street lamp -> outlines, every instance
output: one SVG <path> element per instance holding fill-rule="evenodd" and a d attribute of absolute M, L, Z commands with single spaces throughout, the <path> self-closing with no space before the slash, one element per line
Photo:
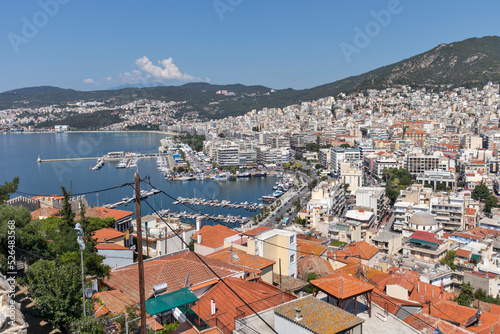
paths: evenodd
<path fill-rule="evenodd" d="M 85 249 L 85 244 L 83 239 L 84 233 L 82 228 L 81 227 L 80 223 L 75 224 L 75 229 L 77 236 L 77 240 L 79 247 L 81 251 L 81 258 L 82 278 L 82 285 L 83 305 L 83 309 L 84 317 L 86 317 L 86 307 L 85 298 L 84 277 L 84 271 L 83 256 L 83 252 Z"/>

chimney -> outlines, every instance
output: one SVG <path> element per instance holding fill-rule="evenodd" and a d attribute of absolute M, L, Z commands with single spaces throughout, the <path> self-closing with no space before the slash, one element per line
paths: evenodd
<path fill-rule="evenodd" d="M 211 301 L 211 315 L 215 315 L 216 313 L 216 305 L 214 300 L 212 298 Z"/>
<path fill-rule="evenodd" d="M 301 308 L 296 308 L 295 311 L 295 321 L 299 321 L 303 320 L 302 314 L 301 312 Z"/>
<path fill-rule="evenodd" d="M 200 231 L 201 227 L 201 219 L 202 221 L 201 217 L 197 217 L 196 220 L 196 231 Z"/>
<path fill-rule="evenodd" d="M 197 243 L 201 245 L 201 233 L 198 233 L 197 238 Z"/>
<path fill-rule="evenodd" d="M 420 283 L 418 282 L 417 288 L 417 292 L 420 293 Z"/>

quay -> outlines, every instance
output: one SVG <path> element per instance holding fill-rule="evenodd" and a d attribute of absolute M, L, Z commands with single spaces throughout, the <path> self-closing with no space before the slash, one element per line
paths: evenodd
<path fill-rule="evenodd" d="M 37 160 L 38 163 L 47 162 L 56 162 L 71 161 L 75 161 L 94 160 L 103 159 L 103 161 L 118 161 L 124 158 L 130 158 L 149 159 L 156 158 L 162 154 L 159 153 L 153 153 L 149 154 L 139 154 L 132 156 L 129 157 L 125 156 L 121 157 L 115 156 L 109 156 L 105 155 L 101 157 L 76 157 L 49 159 L 41 159 L 40 156 Z"/>
<path fill-rule="evenodd" d="M 256 211 L 257 209 L 261 209 L 266 206 L 261 203 L 250 203 L 246 202 L 236 203 L 232 203 L 228 200 L 224 200 L 220 201 L 215 199 L 213 200 L 208 200 L 196 198 L 188 198 L 178 197 L 176 201 L 173 202 L 174 205 L 179 204 L 185 204 L 205 206 L 223 207 L 234 208 L 242 208 L 251 211 Z"/>
<path fill-rule="evenodd" d="M 244 224 L 250 221 L 250 217 L 245 217 L 228 215 L 224 216 L 225 215 L 214 215 L 193 213 L 193 214 L 185 212 L 187 211 L 181 212 L 171 212 L 168 210 L 161 210 L 157 212 L 159 217 L 169 217 L 189 219 L 195 220 L 199 218 L 207 220 L 219 221 L 225 223 L 235 224 L 237 223 Z"/>

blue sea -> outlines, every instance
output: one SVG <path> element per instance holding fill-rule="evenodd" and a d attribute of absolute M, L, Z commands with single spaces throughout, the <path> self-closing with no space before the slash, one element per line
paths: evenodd
<path fill-rule="evenodd" d="M 133 181 L 134 173 L 138 172 L 141 178 L 149 176 L 152 184 L 175 198 L 179 196 L 210 199 L 229 200 L 233 202 L 258 202 L 262 195 L 270 194 L 276 181 L 275 177 L 244 179 L 239 179 L 232 181 L 167 181 L 157 169 L 156 159 L 140 159 L 137 169 L 116 169 L 116 162 L 108 162 L 99 170 L 91 171 L 89 167 L 95 165 L 95 160 L 49 162 L 36 163 L 38 156 L 43 159 L 97 157 L 113 151 L 120 151 L 140 153 L 157 153 L 160 139 L 164 138 L 163 134 L 143 132 L 125 133 L 105 132 L 91 133 L 69 133 L 41 133 L 0 135 L 0 183 L 11 181 L 15 176 L 19 176 L 20 180 L 18 191 L 32 195 L 42 195 L 61 194 L 60 185 L 76 195 L 116 186 Z M 85 196 L 90 205 L 100 205 L 119 202 L 123 197 L 132 197 L 133 189 L 128 186 L 123 188 L 89 194 Z M 169 209 L 173 212 L 194 212 L 183 205 L 172 205 L 173 200 L 164 194 L 158 194 L 147 199 L 155 210 Z M 251 217 L 257 213 L 241 209 L 195 206 L 199 211 L 212 215 L 227 214 Z M 132 201 L 129 205 L 119 205 L 117 209 L 135 211 L 135 205 Z M 152 212 L 144 202 L 141 207 L 142 215 Z M 141 189 L 150 190 L 148 186 L 142 184 Z"/>

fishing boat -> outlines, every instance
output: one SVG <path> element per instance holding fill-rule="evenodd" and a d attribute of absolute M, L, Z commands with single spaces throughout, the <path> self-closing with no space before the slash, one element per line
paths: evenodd
<path fill-rule="evenodd" d="M 97 170 L 101 168 L 104 164 L 104 162 L 102 158 L 101 158 L 97 160 L 97 164 L 93 167 L 89 168 L 94 171 L 95 170 Z"/>
<path fill-rule="evenodd" d="M 265 177 L 267 176 L 267 172 L 256 172 L 252 175 L 255 177 Z"/>
<path fill-rule="evenodd" d="M 240 178 L 250 178 L 251 176 L 251 174 L 247 172 L 245 172 L 238 174 L 237 177 Z"/>

